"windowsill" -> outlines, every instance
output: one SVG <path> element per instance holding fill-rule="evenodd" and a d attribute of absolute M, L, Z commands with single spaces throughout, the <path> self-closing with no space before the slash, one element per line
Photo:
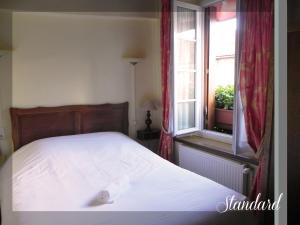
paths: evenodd
<path fill-rule="evenodd" d="M 232 150 L 232 145 L 227 143 L 222 142 L 206 138 L 192 134 L 190 135 L 186 135 L 178 136 L 174 137 L 174 141 L 175 141 L 188 145 L 197 149 L 201 149 L 203 151 L 222 157 L 243 163 L 249 163 L 254 165 L 258 165 L 258 160 L 252 156 L 251 156 L 244 154 L 234 154 Z"/>

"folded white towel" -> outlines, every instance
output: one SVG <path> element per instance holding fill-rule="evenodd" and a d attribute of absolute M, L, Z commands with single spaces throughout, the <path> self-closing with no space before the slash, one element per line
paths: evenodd
<path fill-rule="evenodd" d="M 129 177 L 125 175 L 120 178 L 112 182 L 105 188 L 98 193 L 95 199 L 98 204 L 111 204 L 125 192 L 129 189 L 130 184 Z"/>

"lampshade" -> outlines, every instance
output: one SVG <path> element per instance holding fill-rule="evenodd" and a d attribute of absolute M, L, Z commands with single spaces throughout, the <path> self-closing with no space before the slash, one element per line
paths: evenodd
<path fill-rule="evenodd" d="M 144 61 L 145 56 L 144 55 L 144 54 L 140 52 L 138 53 L 127 53 L 123 55 L 123 59 L 127 62 L 133 65 L 137 65 L 136 64 L 141 62 Z"/>
<path fill-rule="evenodd" d="M 149 99 L 145 100 L 142 104 L 142 109 L 146 111 L 158 110 L 161 106 L 161 104 L 159 100 L 155 99 Z"/>
<path fill-rule="evenodd" d="M 135 65 L 136 64 L 143 61 L 144 59 L 145 58 L 139 57 L 134 57 L 136 58 L 128 57 L 124 57 L 124 60 L 130 63 Z"/>

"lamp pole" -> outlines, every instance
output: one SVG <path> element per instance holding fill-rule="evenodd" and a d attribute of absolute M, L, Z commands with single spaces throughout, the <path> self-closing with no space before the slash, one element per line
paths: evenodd
<path fill-rule="evenodd" d="M 130 111 L 130 121 L 129 126 L 130 124 L 129 131 L 129 136 L 133 138 L 135 136 L 136 128 L 136 122 L 137 124 L 136 117 L 136 66 L 138 63 L 143 61 L 143 58 L 134 58 L 124 57 L 127 62 L 131 65 L 131 92 Z"/>
<path fill-rule="evenodd" d="M 130 136 L 133 138 L 136 130 L 136 66 L 138 62 L 136 61 L 130 61 L 130 63 L 132 66 L 132 74 L 131 72 L 132 80 L 132 86 L 131 90 L 132 90 L 131 96 L 132 108 L 132 124 L 130 132 Z"/>

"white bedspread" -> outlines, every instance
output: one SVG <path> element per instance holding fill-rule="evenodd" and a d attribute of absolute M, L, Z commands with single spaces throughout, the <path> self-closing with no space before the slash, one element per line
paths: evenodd
<path fill-rule="evenodd" d="M 87 225 L 97 224 L 101 225 L 108 224 L 177 224 L 180 220 L 175 217 L 181 214 L 187 214 L 189 219 L 194 218 L 189 214 L 200 215 L 199 211 L 212 212 L 205 215 L 215 215 L 216 205 L 220 202 L 224 202 L 226 197 L 233 194 L 242 200 L 244 196 L 210 180 L 178 167 L 163 159 L 124 135 L 116 132 L 103 132 L 99 133 L 49 138 L 40 140 L 31 143 L 18 150 L 4 166 L 1 171 L 1 199 L 2 225 L 82 224 Z M 100 205 L 93 204 L 93 200 L 99 192 L 113 181 L 128 175 L 130 184 L 128 190 L 123 191 L 113 203 Z M 116 216 L 116 211 L 123 211 L 123 216 Z M 143 223 L 131 220 L 134 218 L 142 219 Z M 162 212 L 174 212 L 170 215 Z M 149 211 L 156 216 L 151 217 Z M 91 214 L 91 210 L 98 213 Z M 144 220 L 148 216 L 152 218 Z M 133 213 L 139 216 L 134 217 Z"/>

